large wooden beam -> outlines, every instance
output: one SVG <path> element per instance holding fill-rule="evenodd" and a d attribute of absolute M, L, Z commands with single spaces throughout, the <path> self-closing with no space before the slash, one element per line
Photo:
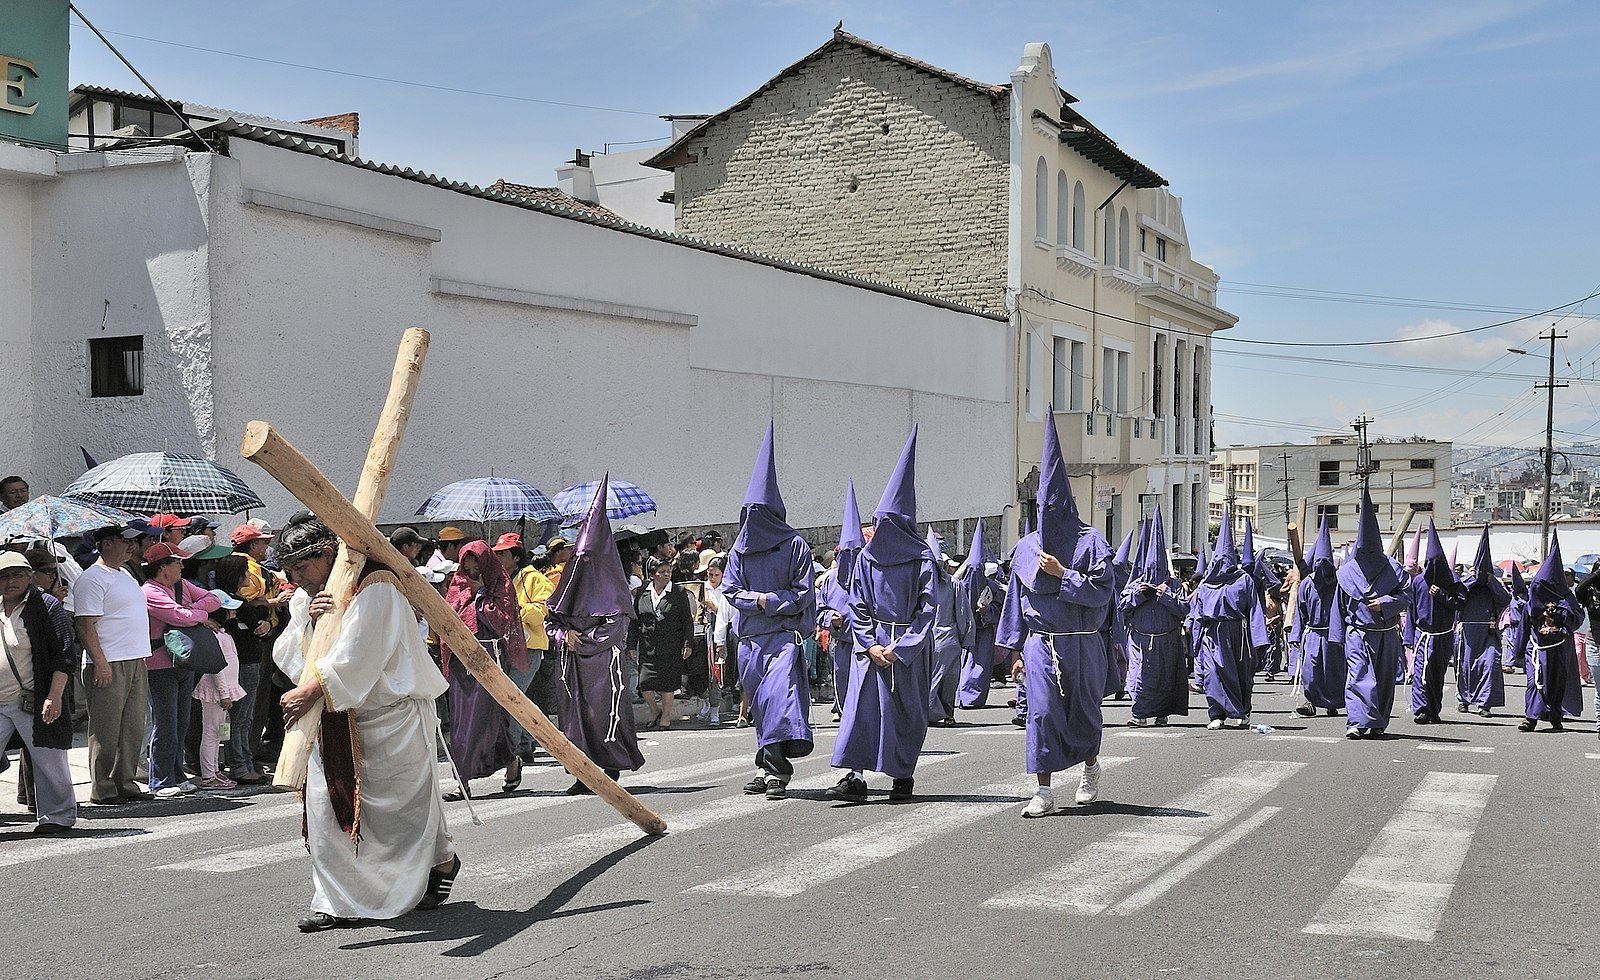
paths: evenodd
<path fill-rule="evenodd" d="M 243 456 L 261 466 L 323 521 L 345 544 L 394 572 L 408 601 L 422 613 L 431 627 L 481 685 L 575 777 L 648 834 L 662 834 L 667 829 L 664 820 L 633 797 L 576 748 L 503 671 L 441 595 L 410 564 L 364 514 L 357 510 L 309 460 L 264 422 L 254 421 L 247 426 L 241 450 Z"/>
<path fill-rule="evenodd" d="M 1404 537 L 1409 529 L 1415 515 L 1415 512 L 1407 508 L 1387 547 L 1386 554 L 1393 558 L 1401 558 Z"/>
<path fill-rule="evenodd" d="M 352 503 L 369 521 L 375 519 L 384 498 L 418 385 L 429 342 L 429 333 L 419 328 L 410 328 L 402 337 L 387 397 L 366 457 Z M 305 667 L 299 680 L 303 683 L 316 676 L 314 666 L 334 644 L 340 631 L 344 609 L 350 601 L 366 560 L 365 555 L 341 545 L 325 589 L 334 599 L 335 609 L 317 621 L 305 653 Z M 310 752 L 319 728 L 322 710 L 319 701 L 287 731 L 274 774 L 274 786 L 295 789 L 304 784 Z"/>

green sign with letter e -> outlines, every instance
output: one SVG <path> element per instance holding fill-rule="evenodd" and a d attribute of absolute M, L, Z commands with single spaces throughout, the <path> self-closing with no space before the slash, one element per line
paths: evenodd
<path fill-rule="evenodd" d="M 68 91 L 69 0 L 0 0 L 0 99 L 0 138 L 65 150 L 67 143 Z"/>

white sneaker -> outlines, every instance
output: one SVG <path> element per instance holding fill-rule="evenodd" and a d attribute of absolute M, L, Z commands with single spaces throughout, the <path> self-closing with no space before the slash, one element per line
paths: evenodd
<path fill-rule="evenodd" d="M 1102 768 L 1098 765 L 1090 766 L 1085 764 L 1080 779 L 1080 783 L 1075 796 L 1076 802 L 1081 805 L 1092 803 L 1098 799 L 1099 793 L 1099 780 Z"/>
<path fill-rule="evenodd" d="M 1247 726 L 1247 719 L 1230 718 L 1222 719 L 1222 728 L 1241 729 Z"/>
<path fill-rule="evenodd" d="M 704 702 L 695 714 L 696 718 L 700 720 L 705 720 L 710 716 L 712 709 L 709 702 Z"/>
<path fill-rule="evenodd" d="M 1042 817 L 1055 811 L 1057 806 L 1050 788 L 1046 787 L 1039 787 L 1022 812 L 1022 817 L 1026 819 Z"/>
<path fill-rule="evenodd" d="M 715 727 L 721 725 L 719 708 L 712 708 L 709 715 L 708 725 Z"/>
<path fill-rule="evenodd" d="M 187 779 L 176 787 L 184 794 L 194 793 L 198 791 L 198 787 L 193 780 Z"/>
<path fill-rule="evenodd" d="M 1221 730 L 1224 726 L 1224 721 L 1221 719 L 1214 719 L 1207 724 L 1207 729 L 1213 731 Z"/>
<path fill-rule="evenodd" d="M 1131 717 L 1126 724 L 1129 727 L 1141 728 L 1152 726 L 1152 722 L 1149 718 Z"/>
<path fill-rule="evenodd" d="M 173 799 L 186 794 L 181 784 L 159 788 L 151 794 L 158 799 Z"/>

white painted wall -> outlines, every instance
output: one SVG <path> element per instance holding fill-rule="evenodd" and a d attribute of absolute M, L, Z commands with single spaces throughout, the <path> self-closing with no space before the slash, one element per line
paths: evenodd
<path fill-rule="evenodd" d="M 527 479 L 549 491 L 609 471 L 650 488 L 662 505 L 661 526 L 734 521 L 766 418 L 777 413 L 779 465 L 792 524 L 837 524 L 844 481 L 853 475 L 865 508 L 875 500 L 913 420 L 922 423 L 921 516 L 938 521 L 999 512 L 1012 495 L 1006 324 L 864 289 L 611 230 L 235 138 L 230 157 L 191 155 L 186 162 L 73 174 L 38 192 L 34 257 L 35 331 L 48 355 L 37 375 L 40 447 L 28 472 L 38 490 L 56 489 L 79 473 L 78 444 L 104 456 L 144 449 L 208 449 L 260 491 L 278 520 L 295 507 L 286 493 L 236 453 L 243 426 L 254 417 L 271 421 L 345 489 L 353 489 L 403 328 L 430 328 L 434 345 L 382 518 L 401 521 L 441 484 L 490 472 Z M 140 399 L 87 399 L 86 345 L 109 298 L 108 332 L 147 333 L 147 395 Z M 588 301 L 586 311 L 457 295 L 463 284 Z M 341 208 L 351 223 L 244 202 L 251 190 Z M 379 218 L 409 235 L 372 230 Z"/>

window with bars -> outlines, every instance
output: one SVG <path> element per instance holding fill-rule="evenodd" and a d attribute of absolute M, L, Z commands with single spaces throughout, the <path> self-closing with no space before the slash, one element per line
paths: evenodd
<path fill-rule="evenodd" d="M 89 341 L 91 397 L 125 397 L 142 395 L 144 387 L 144 348 L 142 336 L 93 339 Z"/>

